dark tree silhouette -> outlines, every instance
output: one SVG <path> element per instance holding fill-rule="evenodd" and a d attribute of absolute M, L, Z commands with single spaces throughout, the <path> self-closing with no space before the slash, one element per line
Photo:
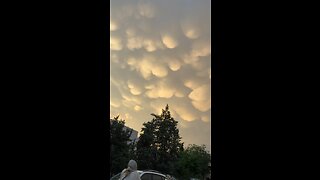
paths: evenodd
<path fill-rule="evenodd" d="M 210 169 L 208 166 L 211 160 L 211 156 L 205 149 L 205 145 L 200 146 L 196 145 L 192 145 L 188 146 L 184 151 L 180 153 L 180 156 L 176 164 L 177 172 L 177 176 L 181 179 L 188 179 L 191 177 L 202 179 L 204 179 L 205 175 L 209 173 L 210 173 Z"/>
<path fill-rule="evenodd" d="M 143 124 L 144 126 L 142 129 L 140 139 L 137 145 L 137 151 L 138 159 L 140 163 L 140 167 L 146 169 L 154 169 L 162 172 L 167 173 L 173 174 L 175 169 L 174 165 L 178 158 L 178 154 L 183 150 L 183 143 L 181 143 L 181 138 L 177 126 L 178 122 L 171 117 L 168 104 L 159 116 L 153 113 L 152 112 L 153 119 L 150 121 Z"/>
<path fill-rule="evenodd" d="M 127 142 L 131 142 L 129 138 L 132 132 L 133 131 L 129 129 L 125 129 L 125 121 L 123 120 L 119 120 L 119 116 L 110 119 L 110 161 L 111 175 L 117 174 L 118 173 L 122 171 L 127 165 L 127 164 L 131 157 L 130 156 L 130 147 L 131 145 Z"/>

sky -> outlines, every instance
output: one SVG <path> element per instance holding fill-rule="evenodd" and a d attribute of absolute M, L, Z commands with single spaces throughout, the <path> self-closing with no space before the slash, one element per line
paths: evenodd
<path fill-rule="evenodd" d="M 152 120 L 151 113 L 160 114 L 167 104 L 174 119 L 178 121 L 178 126 L 182 140 L 186 144 L 206 145 L 209 152 L 211 152 L 211 0 L 111 0 L 110 5 L 110 74 L 110 118 L 118 115 L 126 121 L 126 125 L 140 132 L 144 122 Z"/>

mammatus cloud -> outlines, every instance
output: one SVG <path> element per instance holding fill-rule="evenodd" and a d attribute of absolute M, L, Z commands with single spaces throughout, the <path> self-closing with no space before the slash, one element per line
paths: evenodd
<path fill-rule="evenodd" d="M 197 109 L 200 111 L 204 112 L 208 111 L 211 107 L 211 101 L 209 98 L 208 100 L 202 101 L 192 101 L 192 105 Z"/>
<path fill-rule="evenodd" d="M 131 37 L 127 39 L 127 44 L 126 44 L 128 49 L 133 51 L 134 50 L 142 48 L 144 44 L 143 44 L 144 42 L 142 37 Z"/>
<path fill-rule="evenodd" d="M 176 89 L 173 87 L 167 84 L 168 81 L 160 81 L 151 89 L 146 92 L 146 95 L 150 98 L 154 99 L 155 98 L 171 98 L 175 93 Z"/>
<path fill-rule="evenodd" d="M 202 115 L 201 120 L 205 122 L 209 122 L 210 120 L 208 116 L 203 116 Z"/>
<path fill-rule="evenodd" d="M 153 42 L 153 41 L 149 39 L 145 39 L 143 42 L 143 45 L 146 51 L 151 52 L 155 51 L 157 49 L 156 46 L 155 42 Z"/>
<path fill-rule="evenodd" d="M 152 70 L 152 74 L 156 76 L 161 78 L 167 76 L 168 72 L 166 67 L 164 66 L 155 66 Z"/>
<path fill-rule="evenodd" d="M 204 112 L 208 111 L 211 107 L 210 87 L 210 86 L 206 84 L 207 85 L 203 85 L 195 89 L 190 93 L 188 97 L 192 100 L 192 105 L 198 110 Z"/>
<path fill-rule="evenodd" d="M 197 115 L 197 114 L 192 112 L 191 110 L 190 112 L 190 109 L 183 106 L 176 106 L 175 105 L 174 110 L 180 117 L 181 118 L 186 121 L 191 121 L 196 120 L 198 116 Z"/>
<path fill-rule="evenodd" d="M 110 21 L 110 31 L 114 31 L 118 29 L 118 25 L 113 21 Z"/>
<path fill-rule="evenodd" d="M 168 64 L 169 68 L 173 71 L 177 71 L 181 68 L 181 64 L 180 61 L 176 60 L 177 59 L 173 59 L 169 61 Z"/>
<path fill-rule="evenodd" d="M 142 89 L 139 85 L 135 84 L 132 80 L 128 80 L 128 84 L 127 82 L 128 86 L 129 90 L 130 88 L 130 92 L 134 95 L 140 95 L 142 93 Z"/>
<path fill-rule="evenodd" d="M 110 99 L 110 104 L 111 106 L 116 108 L 120 107 L 121 103 L 119 101 L 112 99 L 111 101 Z"/>
<path fill-rule="evenodd" d="M 143 109 L 141 106 L 137 105 L 134 107 L 134 110 L 139 111 Z"/>
<path fill-rule="evenodd" d="M 200 31 L 196 24 L 194 24 L 196 23 L 188 20 L 185 20 L 181 22 L 181 27 L 183 31 L 184 35 L 190 39 L 197 39 L 200 35 Z"/>
<path fill-rule="evenodd" d="M 151 1 L 145 1 L 144 4 L 141 0 L 140 2 L 142 3 L 138 3 L 138 10 L 140 15 L 147 18 L 153 18 L 155 14 L 155 8 Z"/>
<path fill-rule="evenodd" d="M 184 85 L 192 90 L 193 90 L 201 86 L 201 82 L 199 81 L 197 80 L 199 79 L 193 78 L 192 79 L 188 79 L 184 81 Z"/>
<path fill-rule="evenodd" d="M 195 41 L 193 45 L 193 48 L 191 52 L 191 56 L 194 57 L 200 57 L 207 56 L 211 54 L 211 48 L 210 41 Z"/>
<path fill-rule="evenodd" d="M 140 72 L 141 76 L 146 80 L 148 80 L 152 77 L 150 76 L 155 76 L 159 78 L 163 78 L 163 77 L 167 76 L 168 72 L 167 68 L 164 63 L 159 62 L 154 56 L 150 55 L 143 55 L 145 56 L 141 58 L 143 59 L 129 58 L 128 59 L 127 63 L 134 69 L 139 72 Z"/>
<path fill-rule="evenodd" d="M 110 49 L 113 50 L 117 51 L 122 50 L 122 41 L 120 37 L 118 36 L 111 36 L 110 39 Z"/>
<path fill-rule="evenodd" d="M 203 101 L 207 100 L 210 93 L 210 86 L 206 84 L 201 86 L 197 88 L 196 88 L 189 94 L 189 98 L 192 100 L 197 101 Z"/>
<path fill-rule="evenodd" d="M 199 0 L 195 1 L 187 0 L 111 0 L 110 41 L 110 64 L 111 68 L 110 87 L 111 98 L 110 103 L 110 117 L 119 115 L 125 120 L 128 126 L 140 131 L 143 123 L 152 119 L 149 113 L 156 113 L 160 114 L 162 109 L 168 104 L 172 115 L 178 121 L 182 139 L 187 143 L 203 144 L 210 145 L 211 100 L 210 89 L 211 74 L 210 9 L 210 0 Z M 197 130 L 197 134 L 193 133 Z"/>
<path fill-rule="evenodd" d="M 167 35 L 163 35 L 162 38 L 163 45 L 164 43 L 166 47 L 170 49 L 172 49 L 176 47 L 177 47 L 178 43 L 176 39 L 175 40 L 172 36 L 165 34 Z"/>

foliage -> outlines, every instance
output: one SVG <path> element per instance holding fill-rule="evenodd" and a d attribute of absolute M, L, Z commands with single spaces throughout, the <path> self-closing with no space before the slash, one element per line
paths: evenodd
<path fill-rule="evenodd" d="M 129 138 L 132 132 L 131 130 L 125 130 L 125 120 L 119 120 L 119 116 L 110 120 L 111 159 L 110 164 L 112 175 L 121 172 L 126 167 L 127 163 L 130 159 L 135 159 L 138 164 L 138 169 L 142 170 L 145 169 L 151 169 L 159 171 L 163 173 L 170 174 L 180 179 L 187 179 L 194 178 L 203 179 L 206 174 L 210 173 L 210 169 L 208 166 L 211 160 L 211 155 L 206 150 L 205 144 L 201 146 L 195 145 L 189 145 L 185 150 L 179 134 L 179 130 L 177 127 L 178 122 L 171 116 L 168 104 L 160 115 L 150 114 L 153 116 L 152 120 L 144 123 L 138 142 L 133 142 L 129 143 Z"/>
<path fill-rule="evenodd" d="M 116 174 L 120 172 L 126 167 L 128 162 L 130 159 L 130 152 L 131 145 L 127 143 L 131 140 L 129 138 L 132 132 L 133 131 L 129 129 L 125 129 L 125 121 L 123 120 L 119 120 L 119 116 L 118 116 L 111 119 L 110 120 L 110 142 L 111 146 L 110 147 L 110 161 L 111 175 Z"/>
<path fill-rule="evenodd" d="M 143 124 L 142 133 L 139 139 L 137 146 L 137 155 L 138 159 L 141 169 L 155 169 L 162 172 L 170 174 L 174 173 L 174 165 L 178 158 L 178 154 L 183 150 L 183 143 L 181 143 L 181 138 L 177 126 L 178 122 L 174 120 L 171 116 L 168 104 L 162 111 L 161 115 L 151 114 L 154 118 L 152 120 Z"/>
<path fill-rule="evenodd" d="M 192 144 L 194 145 L 189 145 L 184 151 L 179 153 L 179 159 L 176 164 L 177 166 L 177 177 L 179 177 L 179 179 L 188 179 L 191 177 L 196 178 L 203 179 L 206 174 L 210 172 L 210 168 L 208 166 L 211 160 L 211 156 L 210 155 L 205 149 L 205 145 L 200 146 L 196 145 Z"/>

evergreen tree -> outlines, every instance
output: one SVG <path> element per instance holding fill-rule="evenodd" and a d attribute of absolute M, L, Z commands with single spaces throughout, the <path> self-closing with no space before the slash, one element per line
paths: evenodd
<path fill-rule="evenodd" d="M 129 157 L 132 159 L 137 159 L 137 154 L 136 150 L 137 146 L 137 143 L 138 142 L 134 141 L 130 143 L 129 146 Z"/>
<path fill-rule="evenodd" d="M 130 159 L 130 143 L 129 145 L 130 140 L 129 138 L 133 130 L 125 129 L 125 121 L 123 120 L 119 120 L 119 116 L 116 117 L 110 120 L 110 145 L 111 143 L 110 150 L 110 160 L 111 176 L 120 172 L 126 167 L 128 162 Z"/>
<path fill-rule="evenodd" d="M 153 118 L 151 121 L 143 124 L 144 126 L 142 129 L 142 134 L 139 141 L 137 146 L 138 152 L 138 159 L 144 168 L 149 169 L 154 169 L 165 173 L 172 174 L 174 171 L 174 162 L 178 159 L 178 155 L 183 149 L 183 143 L 181 143 L 181 138 L 177 126 L 178 122 L 174 120 L 170 113 L 168 104 L 160 115 L 152 114 Z"/>
<path fill-rule="evenodd" d="M 151 163 L 155 161 L 155 154 L 156 150 L 154 144 L 154 123 L 152 122 L 148 122 L 143 124 L 143 126 L 144 126 L 141 131 L 142 133 L 139 138 L 139 140 L 137 144 L 137 161 L 138 159 L 140 169 L 154 169 L 154 163 Z"/>

